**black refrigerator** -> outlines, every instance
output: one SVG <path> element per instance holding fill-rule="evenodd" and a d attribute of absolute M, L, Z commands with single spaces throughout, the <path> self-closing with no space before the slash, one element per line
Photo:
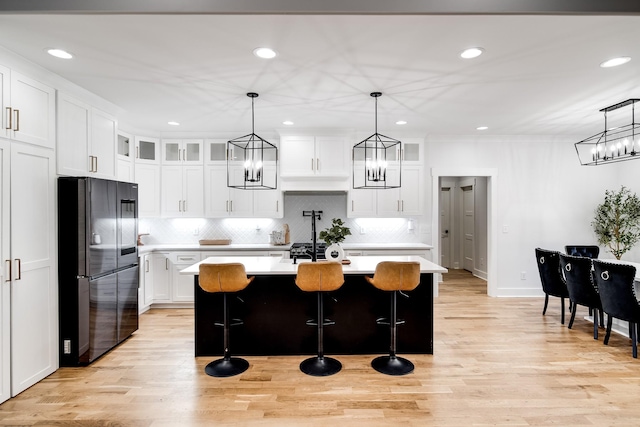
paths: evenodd
<path fill-rule="evenodd" d="M 138 327 L 138 263 L 137 244 L 138 184 L 85 177 L 59 177 L 58 182 L 58 233 L 59 319 L 60 366 L 75 366 L 89 364 L 130 336 Z"/>

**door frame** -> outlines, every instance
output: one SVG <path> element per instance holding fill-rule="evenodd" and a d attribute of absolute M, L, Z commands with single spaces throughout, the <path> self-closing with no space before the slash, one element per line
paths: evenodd
<path fill-rule="evenodd" d="M 497 198 L 498 170 L 494 168 L 431 168 L 432 184 L 432 212 L 431 216 L 432 226 L 432 235 L 439 238 L 432 238 L 433 254 L 433 259 L 439 260 L 440 254 L 440 248 L 439 205 L 440 179 L 448 177 L 487 177 L 487 183 L 487 294 L 490 296 L 497 296 L 497 282 L 498 278 L 497 271 Z M 438 289 L 437 282 L 434 282 L 434 296 L 438 296 Z"/>

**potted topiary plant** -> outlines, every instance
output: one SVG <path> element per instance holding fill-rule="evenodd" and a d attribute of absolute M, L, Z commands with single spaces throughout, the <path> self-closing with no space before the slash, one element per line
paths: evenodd
<path fill-rule="evenodd" d="M 327 260 L 341 261 L 344 257 L 344 251 L 340 244 L 345 240 L 346 236 L 351 235 L 350 228 L 345 226 L 343 221 L 338 218 L 333 218 L 332 221 L 331 227 L 321 231 L 318 237 L 327 244 L 327 248 L 325 252 L 325 256 Z"/>
<path fill-rule="evenodd" d="M 623 254 L 630 250 L 634 245 L 640 241 L 640 199 L 623 185 L 619 191 L 606 190 L 604 202 L 596 207 L 594 220 L 591 223 L 598 240 L 599 244 L 604 246 L 619 260 Z"/>

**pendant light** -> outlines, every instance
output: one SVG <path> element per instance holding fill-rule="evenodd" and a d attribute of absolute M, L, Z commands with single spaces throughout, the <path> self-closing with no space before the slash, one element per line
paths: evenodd
<path fill-rule="evenodd" d="M 250 92 L 246 95 L 251 98 L 252 128 L 252 133 L 227 142 L 227 187 L 248 190 L 277 189 L 277 147 L 254 133 L 254 99 L 258 97 L 258 93 Z"/>
<path fill-rule="evenodd" d="M 369 137 L 355 145 L 352 150 L 352 155 L 353 167 L 352 172 L 354 189 L 384 189 L 397 188 L 401 187 L 401 156 L 402 150 L 401 141 L 379 134 L 377 124 L 377 106 L 378 98 L 383 94 L 380 92 L 373 92 L 369 95 L 375 99 L 375 133 Z"/>
<path fill-rule="evenodd" d="M 598 165 L 636 159 L 640 159 L 640 124 L 635 122 L 635 105 L 640 99 L 629 99 L 622 102 L 604 108 L 599 111 L 604 112 L 604 131 L 590 137 L 574 144 L 580 161 L 582 165 Z M 608 119 L 607 114 L 625 107 L 630 107 L 630 122 L 625 121 L 623 125 L 619 125 L 616 121 L 612 127 Z M 618 119 L 623 116 L 617 116 Z"/>

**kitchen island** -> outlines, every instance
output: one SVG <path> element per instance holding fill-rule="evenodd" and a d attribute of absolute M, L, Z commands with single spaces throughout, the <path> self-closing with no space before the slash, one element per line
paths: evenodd
<path fill-rule="evenodd" d="M 222 328 L 213 325 L 222 321 L 222 295 L 206 293 L 198 285 L 199 264 L 204 263 L 223 263 L 238 262 L 244 264 L 248 275 L 256 278 L 246 289 L 229 297 L 231 317 L 243 319 L 244 325 L 232 328 L 230 341 L 231 353 L 238 355 L 298 355 L 315 354 L 317 347 L 316 328 L 305 324 L 316 317 L 316 294 L 301 291 L 295 284 L 297 266 L 292 260 L 273 257 L 210 257 L 181 271 L 181 274 L 194 275 L 195 313 L 195 356 L 217 356 L 222 354 Z M 350 258 L 352 264 L 343 266 L 345 282 L 341 289 L 325 294 L 325 317 L 335 321 L 335 325 L 325 327 L 325 354 L 384 354 L 389 351 L 390 327 L 376 324 L 376 319 L 390 316 L 390 297 L 388 292 L 380 291 L 365 281 L 364 276 L 373 274 L 378 263 L 382 261 L 416 261 L 420 263 L 421 279 L 417 288 L 398 297 L 398 316 L 407 322 L 398 329 L 397 347 L 399 353 L 433 354 L 433 273 L 447 273 L 446 269 L 418 256 L 363 256 Z"/>

